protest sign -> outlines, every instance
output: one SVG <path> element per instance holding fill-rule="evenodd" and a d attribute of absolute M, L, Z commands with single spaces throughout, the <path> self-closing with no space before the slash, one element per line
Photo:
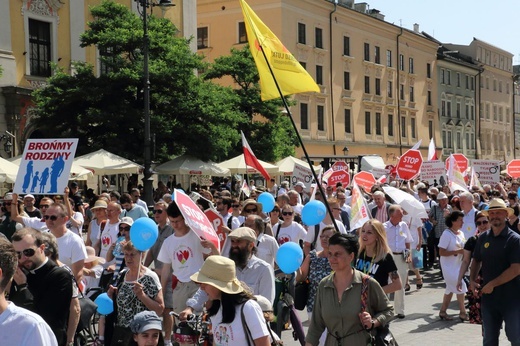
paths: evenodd
<path fill-rule="evenodd" d="M 427 161 L 423 163 L 421 169 L 420 180 L 426 182 L 431 186 L 435 186 L 439 185 L 442 186 L 446 185 L 448 181 L 446 174 L 445 166 L 444 162 L 440 161 Z"/>
<path fill-rule="evenodd" d="M 477 177 L 481 184 L 492 184 L 493 186 L 499 182 L 500 182 L 500 160 L 481 160 L 473 159 L 472 162 L 472 167 L 477 176 Z"/>

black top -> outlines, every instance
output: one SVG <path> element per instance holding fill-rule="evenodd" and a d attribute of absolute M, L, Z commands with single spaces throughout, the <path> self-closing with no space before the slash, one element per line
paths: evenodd
<path fill-rule="evenodd" d="M 365 256 L 365 251 L 362 251 L 359 255 L 355 265 L 355 269 L 365 273 L 372 277 L 379 283 L 381 287 L 388 285 L 389 281 L 389 275 L 393 272 L 398 270 L 391 254 L 387 254 L 386 257 L 378 262 L 372 263 L 372 257 Z"/>
<path fill-rule="evenodd" d="M 40 210 L 36 208 L 34 210 L 30 212 L 25 209 L 25 211 L 28 215 L 28 216 L 32 218 L 33 217 L 37 217 L 41 219 L 43 217 Z"/>

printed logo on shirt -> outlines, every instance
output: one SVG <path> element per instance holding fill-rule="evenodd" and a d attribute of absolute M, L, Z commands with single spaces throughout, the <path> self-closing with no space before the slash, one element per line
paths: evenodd
<path fill-rule="evenodd" d="M 291 238 L 288 236 L 282 236 L 278 238 L 278 241 L 279 245 L 283 245 L 283 244 L 291 241 Z"/>
<path fill-rule="evenodd" d="M 232 339 L 234 339 L 232 326 L 226 325 L 228 326 L 223 325 L 219 325 L 217 331 L 216 331 L 214 339 L 216 343 L 215 346 L 225 346 L 230 344 L 229 342 L 234 340 Z"/>
<path fill-rule="evenodd" d="M 111 245 L 112 240 L 110 236 L 106 235 L 105 235 L 101 237 L 101 242 L 104 247 L 107 247 Z"/>
<path fill-rule="evenodd" d="M 177 260 L 182 264 L 186 263 L 190 257 L 193 257 L 193 253 L 191 249 L 191 248 L 184 246 L 180 246 L 176 253 Z"/>
<path fill-rule="evenodd" d="M 378 270 L 379 264 L 372 263 L 371 261 L 366 260 L 358 258 L 356 265 L 356 269 L 363 272 L 363 273 L 368 274 L 372 276 L 374 276 Z"/>

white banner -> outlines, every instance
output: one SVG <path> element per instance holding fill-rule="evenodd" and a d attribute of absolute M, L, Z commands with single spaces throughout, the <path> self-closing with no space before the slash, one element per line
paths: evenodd
<path fill-rule="evenodd" d="M 301 181 L 305 184 L 305 188 L 304 191 L 308 193 L 310 193 L 311 189 L 311 185 L 314 179 L 313 178 L 312 172 L 310 168 L 304 166 L 297 163 L 295 163 L 291 179 L 291 186 L 294 186 L 296 183 Z"/>
<path fill-rule="evenodd" d="M 421 169 L 420 180 L 427 182 L 431 186 L 435 186 L 439 185 L 442 186 L 446 185 L 448 181 L 446 174 L 445 163 L 441 161 L 426 161 L 422 163 Z"/>
<path fill-rule="evenodd" d="M 74 159 L 78 141 L 78 138 L 66 139 L 61 138 L 57 139 L 27 139 L 15 184 L 13 191 L 19 194 L 63 194 L 66 186 L 67 188 L 72 163 Z"/>
<path fill-rule="evenodd" d="M 480 160 L 474 159 L 471 160 L 473 168 L 477 176 L 477 177 L 481 184 L 490 184 L 493 186 L 500 182 L 500 160 Z"/>

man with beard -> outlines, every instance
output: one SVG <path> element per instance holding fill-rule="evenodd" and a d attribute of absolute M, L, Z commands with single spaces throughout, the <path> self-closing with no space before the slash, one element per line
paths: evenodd
<path fill-rule="evenodd" d="M 22 228 L 14 233 L 12 238 L 13 246 L 19 257 L 19 268 L 15 277 L 18 277 L 17 281 L 18 287 L 26 285 L 33 296 L 35 311 L 38 314 L 48 323 L 55 335 L 59 345 L 65 345 L 67 341 L 66 331 L 72 294 L 72 275 L 65 269 L 60 267 L 45 255 L 45 246 L 42 235 L 39 231 L 31 228 Z M 20 267 L 24 270 L 25 274 L 21 272 Z M 27 282 L 20 282 L 25 278 Z"/>
<path fill-rule="evenodd" d="M 16 221 L 11 219 L 11 204 L 13 203 L 17 206 L 18 201 L 13 201 L 13 197 L 12 193 L 7 193 L 4 197 L 3 203 L 1 209 L 3 215 L 3 219 L 0 224 L 0 232 L 6 236 L 9 241 L 16 230 Z"/>

